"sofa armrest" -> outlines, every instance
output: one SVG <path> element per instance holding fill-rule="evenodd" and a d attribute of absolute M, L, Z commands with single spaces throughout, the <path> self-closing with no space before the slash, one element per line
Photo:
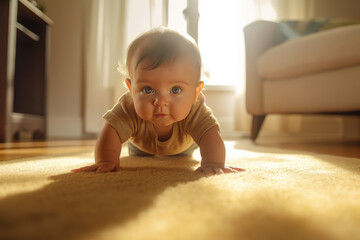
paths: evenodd
<path fill-rule="evenodd" d="M 274 45 L 274 38 L 277 28 L 277 23 L 273 22 L 265 21 L 257 21 L 252 23 L 251 23 L 244 28 L 245 45 L 246 63 L 246 107 L 248 112 L 255 115 L 260 115 L 264 114 L 263 105 L 263 81 L 259 75 L 257 71 L 257 64 L 258 60 L 262 53 Z"/>

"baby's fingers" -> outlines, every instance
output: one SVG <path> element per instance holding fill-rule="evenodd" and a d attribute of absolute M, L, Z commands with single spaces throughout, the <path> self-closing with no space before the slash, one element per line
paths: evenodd
<path fill-rule="evenodd" d="M 235 167 L 224 167 L 223 171 L 225 172 L 223 173 L 232 173 L 244 171 L 246 170 L 241 168 Z"/>
<path fill-rule="evenodd" d="M 224 174 L 224 170 L 220 168 L 215 168 L 217 169 L 214 169 L 216 175 Z"/>
<path fill-rule="evenodd" d="M 214 169 L 212 168 L 205 168 L 204 171 L 205 175 L 210 176 L 210 175 L 214 175 L 215 173 Z"/>
<path fill-rule="evenodd" d="M 208 168 L 198 167 L 195 171 L 195 172 L 199 172 L 204 173 L 207 175 L 214 174 L 214 172 L 212 168 Z"/>
<path fill-rule="evenodd" d="M 73 172 L 90 172 L 95 171 L 99 168 L 95 165 L 91 165 L 91 166 L 82 167 L 80 168 L 70 170 Z"/>
<path fill-rule="evenodd" d="M 97 173 L 104 173 L 114 171 L 116 170 L 115 164 L 114 166 L 106 165 L 102 165 L 104 166 L 99 166 L 96 172 Z"/>
<path fill-rule="evenodd" d="M 195 172 L 201 172 L 205 173 L 206 176 L 217 175 L 223 174 L 224 173 L 223 169 L 219 168 L 208 168 L 202 169 L 204 168 L 201 167 L 197 168 Z"/>

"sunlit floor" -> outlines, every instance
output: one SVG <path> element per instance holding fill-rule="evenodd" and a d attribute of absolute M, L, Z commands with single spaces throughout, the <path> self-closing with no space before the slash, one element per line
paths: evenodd
<path fill-rule="evenodd" d="M 48 140 L 50 141 L 28 142 L 2 143 L 0 143 L 0 161 L 9 160 L 19 159 L 32 157 L 56 155 L 70 154 L 89 151 L 93 151 L 96 140 Z"/>
<path fill-rule="evenodd" d="M 310 152 L 326 154 L 337 156 L 360 158 L 360 142 L 351 142 L 331 141 L 311 139 L 306 139 L 298 137 L 259 137 L 255 143 L 247 138 L 239 138 L 232 139 L 224 139 L 226 140 L 236 142 L 237 148 L 245 147 L 251 145 L 256 145 L 260 146 L 273 147 L 290 150 L 308 151 Z M 0 161 L 18 159 L 41 156 L 70 154 L 89 151 L 93 151 L 96 140 L 90 139 L 92 140 L 54 140 L 35 142 L 0 143 Z"/>
<path fill-rule="evenodd" d="M 273 147 L 280 148 L 288 150 L 295 150 L 312 152 L 316 153 L 327 154 L 337 156 L 347 157 L 360 158 L 360 141 L 350 141 L 332 140 L 328 140 L 312 138 L 306 138 L 300 137 L 293 135 L 295 136 L 281 137 L 259 137 L 255 144 L 260 146 Z M 244 140 L 243 143 L 254 144 L 249 140 Z"/>
<path fill-rule="evenodd" d="M 310 239 L 324 240 L 360 239 L 359 225 L 360 217 L 360 158 L 359 143 L 345 143 L 295 137 L 280 138 L 261 136 L 255 144 L 247 138 L 227 139 L 227 165 L 246 168 L 246 172 L 209 177 L 193 172 L 199 165 L 199 151 L 195 151 L 193 159 L 186 157 L 171 158 L 165 157 L 154 158 L 128 157 L 124 147 L 121 171 L 107 174 L 74 174 L 69 170 L 93 163 L 93 152 L 95 140 L 55 140 L 43 142 L 0 144 L 0 239 L 85 239 L 89 240 L 110 239 L 196 239 L 202 240 L 221 239 Z M 310 152 L 331 154 L 330 155 L 314 154 Z"/>

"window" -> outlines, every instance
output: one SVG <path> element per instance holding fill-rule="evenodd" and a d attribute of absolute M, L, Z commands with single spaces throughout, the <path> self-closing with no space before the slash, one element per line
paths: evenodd
<path fill-rule="evenodd" d="M 240 76 L 243 72 L 243 62 L 241 58 L 242 54 L 241 53 L 242 49 L 240 44 L 242 40 L 241 35 L 242 28 L 240 24 L 239 10 L 240 11 L 239 1 L 229 0 L 218 1 L 214 0 L 199 0 L 199 11 L 200 15 L 199 24 L 198 42 L 203 61 L 203 77 L 207 84 L 208 85 L 235 85 L 239 80 Z"/>
<path fill-rule="evenodd" d="M 225 0 L 221 1 L 215 0 L 197 0 L 200 16 L 198 26 L 198 44 L 202 55 L 203 65 L 203 79 L 207 85 L 226 85 L 231 86 L 239 84 L 244 74 L 244 53 L 242 31 L 244 14 L 240 14 L 241 9 L 248 7 L 242 1 L 232 0 Z M 187 25 L 183 12 L 184 9 L 189 8 L 187 0 L 169 0 L 168 10 L 169 18 L 168 27 L 181 31 L 186 31 Z"/>
<path fill-rule="evenodd" d="M 187 8 L 187 0 L 170 0 L 168 3 L 168 26 L 171 28 L 181 32 L 187 32 L 187 23 L 184 16 L 183 11 L 183 10 Z"/>

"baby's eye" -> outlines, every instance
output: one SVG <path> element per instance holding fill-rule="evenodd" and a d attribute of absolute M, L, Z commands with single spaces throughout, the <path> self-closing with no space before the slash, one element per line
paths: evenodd
<path fill-rule="evenodd" d="M 150 87 L 144 87 L 142 90 L 143 93 L 150 94 L 154 92 L 154 90 Z"/>
<path fill-rule="evenodd" d="M 179 87 L 174 87 L 171 89 L 171 93 L 176 94 L 178 94 L 183 90 Z"/>

